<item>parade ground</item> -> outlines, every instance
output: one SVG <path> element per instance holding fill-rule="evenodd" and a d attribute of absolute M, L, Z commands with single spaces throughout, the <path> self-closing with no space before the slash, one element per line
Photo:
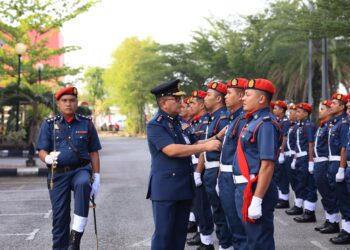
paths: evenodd
<path fill-rule="evenodd" d="M 150 165 L 150 157 L 145 139 L 135 138 L 103 137 L 101 141 L 103 148 L 101 152 L 101 188 L 96 201 L 97 226 L 100 250 L 126 250 L 130 249 L 141 250 L 150 249 L 150 241 L 153 230 L 153 224 L 150 201 L 145 199 Z M 47 187 L 46 178 L 41 176 L 17 176 L 15 177 L 0 177 L 0 249 L 28 250 L 33 249 L 51 249 L 51 207 Z M 324 216 L 321 210 L 320 200 L 318 201 L 317 210 L 317 223 L 298 224 L 293 221 L 293 217 L 287 216 L 283 210 L 275 210 L 275 234 L 276 248 L 281 250 L 346 249 L 350 249 L 350 246 L 335 246 L 328 241 L 334 235 L 322 235 L 314 230 L 315 226 L 324 222 Z M 82 239 L 81 249 L 88 250 L 96 249 L 96 244 L 92 209 L 90 208 L 89 221 Z M 2 157 L 0 161 L 1 168 L 6 165 L 7 157 Z M 186 249 L 195 249 L 195 247 L 186 247 Z"/>

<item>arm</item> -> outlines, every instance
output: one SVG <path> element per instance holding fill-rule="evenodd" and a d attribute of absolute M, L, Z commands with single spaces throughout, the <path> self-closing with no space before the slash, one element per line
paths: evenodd
<path fill-rule="evenodd" d="M 258 180 L 256 189 L 254 195 L 255 196 L 259 198 L 263 199 L 264 196 L 266 192 L 270 185 L 274 171 L 274 161 L 266 160 L 262 160 L 261 163 L 260 169 L 258 174 L 259 178 Z"/>
<path fill-rule="evenodd" d="M 309 157 L 309 162 L 313 162 L 313 153 L 314 143 L 309 142 L 308 145 L 309 145 L 308 149 Z"/>
<path fill-rule="evenodd" d="M 98 151 L 94 151 L 96 152 L 90 152 L 91 163 L 92 167 L 93 173 L 99 173 L 100 171 L 100 160 Z"/>
<path fill-rule="evenodd" d="M 281 153 L 284 153 L 285 146 L 287 141 L 287 137 L 285 136 L 283 136 L 281 147 Z"/>
<path fill-rule="evenodd" d="M 172 144 L 165 146 L 162 150 L 163 153 L 170 157 L 185 157 L 194 154 L 206 151 L 220 151 L 221 147 L 221 142 L 217 140 L 212 140 L 205 143 L 201 143 L 194 145 Z"/>
<path fill-rule="evenodd" d="M 201 153 L 199 157 L 197 166 L 195 172 L 201 173 L 203 172 L 205 167 L 204 164 L 204 153 Z"/>
<path fill-rule="evenodd" d="M 346 154 L 346 149 L 347 148 L 343 147 L 342 146 L 340 154 L 340 158 L 341 158 L 339 167 L 342 168 L 346 168 L 347 164 L 346 157 L 347 159 Z"/>
<path fill-rule="evenodd" d="M 39 157 L 41 161 L 45 162 L 45 158 L 48 154 L 48 152 L 42 149 L 41 149 L 38 154 Z"/>

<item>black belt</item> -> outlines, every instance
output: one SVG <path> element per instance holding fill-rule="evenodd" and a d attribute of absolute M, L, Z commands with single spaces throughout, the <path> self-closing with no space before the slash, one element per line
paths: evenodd
<path fill-rule="evenodd" d="M 64 173 L 75 170 L 79 168 L 83 167 L 89 164 L 91 162 L 87 162 L 87 163 L 75 165 L 60 166 L 60 165 L 56 167 L 53 171 L 55 172 L 53 173 Z M 51 170 L 51 167 L 48 168 Z"/>

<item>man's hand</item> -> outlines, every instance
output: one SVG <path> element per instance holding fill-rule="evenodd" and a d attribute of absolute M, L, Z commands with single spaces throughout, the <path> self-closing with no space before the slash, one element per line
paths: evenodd
<path fill-rule="evenodd" d="M 99 190 L 100 184 L 100 175 L 101 174 L 97 173 L 92 174 L 94 175 L 94 179 L 93 177 L 94 180 L 92 184 L 92 186 L 90 196 L 93 196 L 94 194 L 95 199 Z"/>
<path fill-rule="evenodd" d="M 279 156 L 278 160 L 279 164 L 283 164 L 285 161 L 284 153 L 280 153 Z"/>
<path fill-rule="evenodd" d="M 262 203 L 262 199 L 258 197 L 254 196 L 253 197 L 251 203 L 248 209 L 248 217 L 251 219 L 259 219 L 262 215 L 262 206 L 261 208 Z"/>
<path fill-rule="evenodd" d="M 57 163 L 58 155 L 61 153 L 58 151 L 54 151 L 52 152 L 51 152 L 47 155 L 45 157 L 45 163 L 49 165 L 56 164 L 57 166 L 58 161 Z"/>
<path fill-rule="evenodd" d="M 220 151 L 222 147 L 222 145 L 221 141 L 217 140 L 210 140 L 205 143 L 205 146 L 206 150 L 204 151 Z"/>
<path fill-rule="evenodd" d="M 308 164 L 308 170 L 310 174 L 313 174 L 314 170 L 314 162 L 313 161 L 309 161 Z"/>
<path fill-rule="evenodd" d="M 340 182 L 344 181 L 345 175 L 345 168 L 343 168 L 339 167 L 338 170 L 338 171 L 336 175 L 336 182 Z"/>
<path fill-rule="evenodd" d="M 201 174 L 202 173 L 194 172 L 194 176 L 195 186 L 198 187 L 202 185 Z"/>
<path fill-rule="evenodd" d="M 296 159 L 294 158 L 291 164 L 291 169 L 295 170 L 296 168 Z"/>

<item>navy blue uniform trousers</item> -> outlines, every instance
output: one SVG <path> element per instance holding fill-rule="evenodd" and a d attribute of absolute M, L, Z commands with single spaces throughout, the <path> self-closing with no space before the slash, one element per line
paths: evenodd
<path fill-rule="evenodd" d="M 341 213 L 342 217 L 342 219 L 348 222 L 350 221 L 350 174 L 350 170 L 349 165 L 345 170 L 345 180 L 341 182 L 336 182 L 335 186 L 336 190 L 336 192 L 339 204 L 339 209 Z"/>
<path fill-rule="evenodd" d="M 232 240 L 231 233 L 228 227 L 224 211 L 221 205 L 221 201 L 216 192 L 215 187 L 217 183 L 217 180 L 219 168 L 212 168 L 210 169 L 206 169 L 204 173 L 203 180 L 204 185 L 209 199 L 210 204 L 212 208 L 213 216 L 214 223 L 216 224 L 216 234 L 219 241 L 219 245 L 224 248 L 228 248 L 228 247 L 232 246 Z"/>
<path fill-rule="evenodd" d="M 153 199 L 152 203 L 153 215 L 155 227 L 155 231 L 152 237 L 152 243 L 151 250 L 183 250 L 185 246 L 186 237 L 187 233 L 187 227 L 189 215 L 191 208 L 192 200 L 165 201 L 154 201 Z"/>
<path fill-rule="evenodd" d="M 296 171 L 291 168 L 291 164 L 294 158 L 294 156 L 285 156 L 285 160 L 284 164 L 287 172 L 288 183 L 289 182 L 291 187 L 293 191 L 295 191 L 296 185 Z"/>
<path fill-rule="evenodd" d="M 218 179 L 219 193 L 220 201 L 226 217 L 229 228 L 232 234 L 233 243 L 234 249 L 238 250 L 239 249 L 243 250 L 244 249 L 248 249 L 246 237 L 244 227 L 242 222 L 237 213 L 235 201 L 235 192 L 236 188 L 233 182 L 232 172 L 221 172 Z"/>
<path fill-rule="evenodd" d="M 91 189 L 91 166 L 89 165 L 64 173 L 55 173 L 53 180 L 53 190 L 50 190 L 50 184 L 51 172 L 49 172 L 47 182 L 52 208 L 52 216 L 53 220 L 52 224 L 53 246 L 53 250 L 64 250 L 68 249 L 71 217 L 70 218 L 71 189 L 74 193 L 74 214 L 83 217 L 88 217 L 89 209 L 89 201 Z"/>
<path fill-rule="evenodd" d="M 275 250 L 274 233 L 274 217 L 273 215 L 274 209 L 278 201 L 278 194 L 277 187 L 274 181 L 272 180 L 270 185 L 264 196 L 262 203 L 262 217 L 256 220 L 255 219 L 255 223 L 243 223 L 247 237 L 248 245 L 248 249 L 253 250 Z M 243 221 L 242 217 L 243 197 L 244 192 L 246 185 L 246 183 L 242 184 L 236 184 L 236 193 L 235 197 L 236 205 L 237 212 L 242 222 Z M 257 185 L 253 184 L 253 194 Z"/>
<path fill-rule="evenodd" d="M 321 196 L 321 202 L 323 206 L 325 211 L 329 214 L 334 214 L 339 212 L 339 211 L 336 194 L 335 191 L 335 177 L 336 171 L 334 174 L 334 171 L 329 172 L 333 167 L 334 169 L 334 165 L 327 161 L 324 162 L 314 163 L 314 177 L 316 186 Z M 339 162 L 338 162 L 337 166 L 338 167 L 339 166 Z M 334 181 L 331 180 L 334 179 Z"/>
<path fill-rule="evenodd" d="M 308 156 L 303 156 L 296 159 L 296 187 L 295 191 L 296 197 L 311 202 L 316 202 L 317 200 L 317 192 L 315 184 L 314 177 L 309 173 L 308 168 Z"/>

